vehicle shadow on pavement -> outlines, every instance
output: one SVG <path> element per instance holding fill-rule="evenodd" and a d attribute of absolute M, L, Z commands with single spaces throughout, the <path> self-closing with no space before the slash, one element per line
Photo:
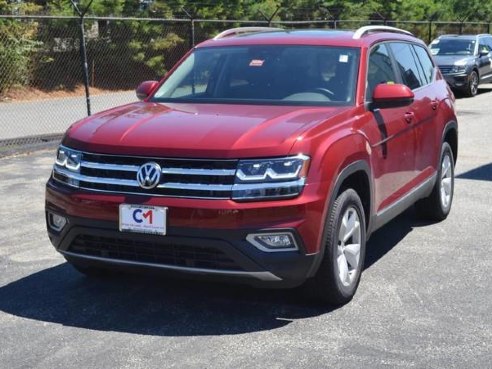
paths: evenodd
<path fill-rule="evenodd" d="M 0 310 L 6 313 L 30 319 L 102 331 L 114 331 L 159 336 L 187 336 L 237 334 L 276 329 L 289 324 L 295 319 L 300 319 L 329 313 L 335 309 L 303 301 L 302 293 L 297 290 L 274 290 L 254 289 L 246 286 L 205 283 L 206 282 L 157 278 L 128 275 L 118 275 L 102 279 L 87 278 L 76 272 L 69 264 L 65 263 L 40 271 L 0 288 Z"/>
<path fill-rule="evenodd" d="M 487 86 L 482 86 L 484 85 L 479 86 L 478 89 L 477 93 L 478 95 L 487 93 L 492 92 L 491 84 L 487 84 Z"/>
<path fill-rule="evenodd" d="M 37 272 L 0 288 L 0 311 L 24 318 L 101 331 L 114 331 L 159 336 L 187 336 L 237 334 L 281 328 L 294 320 L 327 314 L 337 309 L 307 301 L 302 289 L 284 290 L 274 290 L 256 289 L 239 285 L 229 285 L 146 276 L 118 275 L 103 279 L 85 278 L 66 263 Z M 392 221 L 391 225 L 375 233 L 369 242 L 366 257 L 366 269 L 373 265 L 396 245 L 416 226 L 412 212 L 407 211 Z"/>
<path fill-rule="evenodd" d="M 477 180 L 486 181 L 492 181 L 492 163 L 489 163 L 460 174 L 456 176 L 456 178 L 465 179 Z"/>
<path fill-rule="evenodd" d="M 477 95 L 485 94 L 491 92 L 492 92 L 492 88 L 488 86 L 491 86 L 491 84 L 487 84 L 486 86 L 482 85 L 481 84 L 478 88 Z M 473 97 L 466 96 L 463 92 L 458 91 L 454 91 L 454 94 L 457 99 L 473 99 Z"/>
<path fill-rule="evenodd" d="M 392 220 L 387 224 L 372 234 L 366 246 L 366 253 L 364 269 L 368 269 L 369 268 L 382 258 L 396 246 L 415 228 L 434 224 L 431 222 L 419 220 L 416 214 L 414 206 L 413 206 Z"/>

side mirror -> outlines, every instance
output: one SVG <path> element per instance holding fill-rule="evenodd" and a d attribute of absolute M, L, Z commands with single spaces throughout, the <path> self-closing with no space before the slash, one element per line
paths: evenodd
<path fill-rule="evenodd" d="M 147 98 L 153 91 L 157 86 L 159 82 L 157 81 L 145 81 L 140 84 L 136 90 L 136 95 L 139 100 L 143 100 Z"/>
<path fill-rule="evenodd" d="M 376 109 L 393 108 L 407 106 L 411 104 L 414 100 L 414 93 L 406 85 L 400 84 L 378 84 L 374 89 L 372 98 L 371 109 Z"/>
<path fill-rule="evenodd" d="M 485 48 L 482 48 L 479 52 L 479 56 L 481 57 L 489 55 L 490 51 Z"/>

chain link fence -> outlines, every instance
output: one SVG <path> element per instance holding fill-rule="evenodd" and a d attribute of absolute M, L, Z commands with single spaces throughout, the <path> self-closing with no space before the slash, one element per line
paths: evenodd
<path fill-rule="evenodd" d="M 21 16 L 0 16 L 0 151 L 18 145 L 29 144 L 58 139 L 70 124 L 87 116 L 80 44 L 79 17 Z M 88 61 L 90 99 L 93 113 L 136 100 L 134 89 L 141 81 L 160 79 L 192 46 L 213 36 L 224 29 L 242 26 L 272 26 L 290 29 L 305 28 L 354 29 L 369 24 L 384 24 L 406 29 L 428 42 L 438 35 L 448 33 L 490 33 L 490 23 L 430 22 L 395 22 L 342 20 L 334 21 L 285 21 L 281 22 L 218 20 L 115 18 L 95 18 L 85 18 L 84 22 Z"/>

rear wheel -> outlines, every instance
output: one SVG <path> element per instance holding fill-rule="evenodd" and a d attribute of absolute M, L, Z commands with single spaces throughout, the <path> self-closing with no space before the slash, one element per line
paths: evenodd
<path fill-rule="evenodd" d="M 352 299 L 358 286 L 364 262 L 366 241 L 365 218 L 361 201 L 357 193 L 352 189 L 347 189 L 337 197 L 328 215 L 326 223 L 326 232 L 324 256 L 317 273 L 313 279 L 309 281 L 309 292 L 316 298 L 332 305 L 343 305 Z"/>
<path fill-rule="evenodd" d="M 428 197 L 421 200 L 415 204 L 418 215 L 422 218 L 435 221 L 440 221 L 445 219 L 449 213 L 451 208 L 454 192 L 454 161 L 452 149 L 448 143 L 444 142 L 442 146 L 440 165 L 437 175 L 437 179 L 432 192 Z"/>

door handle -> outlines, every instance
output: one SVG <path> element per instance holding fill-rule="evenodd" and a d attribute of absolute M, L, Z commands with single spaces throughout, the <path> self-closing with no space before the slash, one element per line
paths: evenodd
<path fill-rule="evenodd" d="M 410 124 L 410 122 L 411 124 L 413 120 L 415 116 L 416 115 L 412 112 L 406 112 L 404 116 L 405 117 L 405 121 Z"/>
<path fill-rule="evenodd" d="M 432 100 L 431 103 L 432 110 L 436 110 L 439 104 L 439 101 L 437 100 Z"/>

